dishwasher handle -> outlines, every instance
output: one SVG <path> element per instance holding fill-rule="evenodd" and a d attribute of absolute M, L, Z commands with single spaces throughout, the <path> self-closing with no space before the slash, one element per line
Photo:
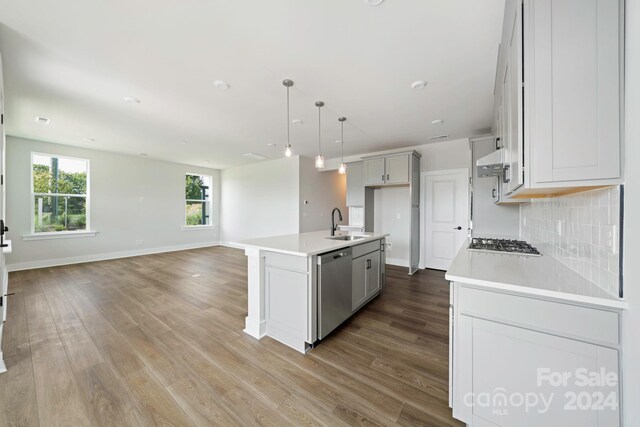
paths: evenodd
<path fill-rule="evenodd" d="M 337 259 L 345 256 L 349 254 L 348 253 L 342 252 L 340 252 L 340 253 L 333 256 L 333 259 Z"/>

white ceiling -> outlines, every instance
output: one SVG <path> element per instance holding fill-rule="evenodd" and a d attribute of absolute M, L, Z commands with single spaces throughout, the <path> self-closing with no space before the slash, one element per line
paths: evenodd
<path fill-rule="evenodd" d="M 317 151 L 317 100 L 323 100 L 323 150 L 327 157 L 339 156 L 339 115 L 345 115 L 345 155 L 427 143 L 430 135 L 448 134 L 451 140 L 484 132 L 490 127 L 496 60 L 505 0 L 388 0 L 374 8 L 359 0 L 106 0 L 0 0 L 0 49 L 4 62 L 7 134 L 16 136 L 133 154 L 148 153 L 150 157 L 196 165 L 221 168 L 255 161 L 241 155 L 250 152 L 280 158 L 286 137 L 286 92 L 280 81 L 289 77 L 296 83 L 291 91 L 291 119 L 303 119 L 304 125 L 291 125 L 293 153 L 312 157 Z M 416 80 L 428 80 L 427 88 L 416 91 L 409 86 Z M 232 86 L 227 91 L 214 88 L 214 80 L 224 80 Z M 50 125 L 35 124 L 35 115 L 51 118 Z M 138 105 L 123 101 L 126 95 L 142 100 Z M 434 119 L 444 119 L 444 125 L 432 126 Z"/>

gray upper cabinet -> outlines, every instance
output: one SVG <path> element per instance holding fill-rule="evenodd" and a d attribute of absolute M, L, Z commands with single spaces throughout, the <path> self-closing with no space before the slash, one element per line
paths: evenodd
<path fill-rule="evenodd" d="M 365 182 L 366 186 L 388 185 L 409 184 L 409 168 L 410 154 L 401 154 L 399 155 L 391 155 L 384 157 L 379 157 L 369 158 L 364 160 Z"/>
<path fill-rule="evenodd" d="M 403 155 L 385 157 L 385 170 L 386 174 L 385 179 L 386 179 L 385 184 L 405 184 L 409 182 L 409 157 L 408 153 Z"/>
<path fill-rule="evenodd" d="M 623 0 L 507 0 L 496 77 L 494 117 L 495 135 L 499 136 L 504 149 L 505 171 L 500 180 L 501 201 L 563 193 L 567 190 L 620 184 L 622 175 L 622 135 L 621 131 L 622 95 Z"/>
<path fill-rule="evenodd" d="M 530 121 L 529 136 L 531 143 L 531 185 L 545 186 L 560 182 L 571 183 L 600 180 L 617 179 L 621 177 L 620 157 L 621 153 L 621 45 L 622 35 L 621 0 L 529 0 L 528 53 L 526 57 L 529 89 L 528 116 Z"/>
<path fill-rule="evenodd" d="M 368 159 L 364 161 L 365 185 L 381 185 L 385 183 L 386 174 L 385 171 L 385 158 L 374 158 L 372 159 Z"/>
<path fill-rule="evenodd" d="M 346 207 L 364 207 L 364 195 L 365 191 L 364 180 L 364 167 L 363 162 L 356 162 L 347 164 L 346 181 L 346 187 L 347 191 L 346 198 Z"/>

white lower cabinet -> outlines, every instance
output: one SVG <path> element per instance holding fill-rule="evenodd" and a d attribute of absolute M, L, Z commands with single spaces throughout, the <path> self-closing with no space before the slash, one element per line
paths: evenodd
<path fill-rule="evenodd" d="M 569 330 L 566 324 L 554 331 L 540 318 L 553 317 L 560 306 L 575 307 L 575 305 L 475 289 L 466 296 L 463 291 L 471 289 L 457 283 L 453 285 L 454 298 L 451 315 L 450 382 L 451 389 L 450 398 L 454 417 L 472 426 L 597 426 L 608 427 L 620 425 L 619 345 L 606 345 L 583 334 L 587 329 Z M 505 304 L 505 297 L 514 299 L 515 307 L 526 307 L 519 302 L 536 301 L 535 311 L 519 312 L 517 318 L 511 321 L 505 314 L 508 310 L 496 310 L 496 316 L 492 319 L 491 295 L 497 295 L 496 303 Z M 599 308 L 580 306 L 584 313 L 574 312 L 578 317 L 584 316 L 588 318 L 591 311 L 598 317 L 599 312 L 613 313 Z M 485 294 L 481 304 L 476 301 L 481 294 Z M 464 300 L 472 295 L 474 301 Z"/>

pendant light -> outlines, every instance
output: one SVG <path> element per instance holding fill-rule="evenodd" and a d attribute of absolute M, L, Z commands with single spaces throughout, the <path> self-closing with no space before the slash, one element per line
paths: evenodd
<path fill-rule="evenodd" d="M 285 157 L 291 157 L 292 153 L 290 141 L 290 112 L 289 91 L 290 87 L 292 87 L 294 83 L 291 79 L 286 79 L 282 81 L 283 86 L 285 86 L 287 91 L 287 143 L 285 147 Z"/>
<path fill-rule="evenodd" d="M 315 166 L 317 169 L 321 169 L 325 167 L 324 158 L 321 153 L 321 108 L 325 105 L 323 101 L 317 101 L 314 106 L 318 107 L 318 153 L 315 159 Z"/>
<path fill-rule="evenodd" d="M 346 121 L 346 117 L 339 117 L 338 120 L 341 124 L 341 163 L 338 170 L 338 173 L 342 175 L 346 173 L 346 166 L 344 162 L 344 152 L 343 148 L 344 144 L 344 122 Z"/>

